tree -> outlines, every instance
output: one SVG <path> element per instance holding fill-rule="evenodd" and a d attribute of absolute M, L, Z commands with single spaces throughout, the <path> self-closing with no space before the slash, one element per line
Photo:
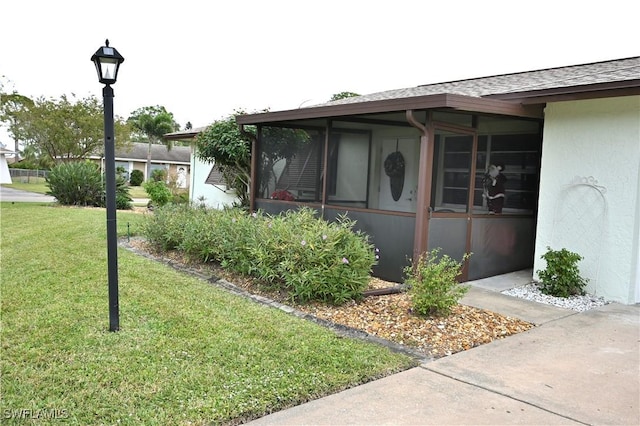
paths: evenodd
<path fill-rule="evenodd" d="M 332 95 L 330 101 L 334 101 L 347 98 L 352 97 L 360 96 L 361 95 L 353 92 L 346 91 L 344 92 L 337 93 Z"/>
<path fill-rule="evenodd" d="M 104 117 L 101 103 L 93 96 L 82 99 L 75 99 L 74 95 L 69 99 L 65 94 L 59 99 L 41 97 L 33 101 L 14 93 L 5 104 L 3 100 L 2 120 L 9 123 L 9 128 L 14 138 L 23 142 L 26 148 L 30 148 L 34 155 L 47 157 L 53 162 L 57 163 L 84 159 L 93 154 L 98 154 L 103 151 L 104 137 Z M 118 146 L 122 146 L 128 141 L 129 133 L 128 127 L 117 117 L 114 122 L 115 126 L 115 141 Z"/>
<path fill-rule="evenodd" d="M 0 121 L 6 124 L 8 132 L 14 139 L 14 150 L 16 153 L 20 152 L 20 141 L 23 140 L 23 127 L 24 123 L 20 119 L 20 115 L 34 105 L 31 99 L 16 92 L 8 93 L 2 93 L 2 86 L 0 86 Z"/>
<path fill-rule="evenodd" d="M 224 120 L 216 121 L 196 137 L 196 154 L 199 159 L 214 164 L 220 171 L 227 186 L 235 190 L 236 194 L 240 201 L 241 205 L 246 206 L 249 202 L 248 191 L 250 179 L 251 138 L 255 136 L 255 128 L 252 126 L 247 133 L 242 134 L 235 119 L 236 115 L 245 114 L 241 111 L 236 111 Z"/>
<path fill-rule="evenodd" d="M 50 169 L 55 166 L 55 162 L 47 156 L 37 151 L 37 147 L 33 146 L 25 146 L 21 153 L 22 158 L 16 163 L 12 164 L 12 168 L 32 169 Z"/>
<path fill-rule="evenodd" d="M 14 138 L 14 152 L 20 153 L 20 141 L 22 140 L 21 123 L 18 116 L 21 112 L 33 105 L 33 101 L 29 97 L 21 95 L 14 88 L 9 94 L 8 85 L 13 85 L 4 75 L 0 79 L 0 122 L 6 125 L 8 133 Z"/>
<path fill-rule="evenodd" d="M 132 126 L 135 136 L 140 140 L 147 140 L 148 146 L 146 173 L 146 178 L 149 179 L 151 175 L 151 150 L 152 144 L 164 144 L 170 150 L 172 147 L 172 141 L 164 139 L 164 134 L 180 130 L 180 126 L 174 119 L 173 114 L 167 111 L 164 106 L 149 106 L 140 108 L 131 113 L 127 121 Z"/>
<path fill-rule="evenodd" d="M 251 170 L 251 140 L 256 138 L 256 126 L 245 126 L 244 131 L 241 132 L 235 117 L 246 113 L 239 110 L 223 120 L 216 121 L 196 137 L 196 154 L 200 160 L 212 163 L 219 169 L 227 186 L 233 188 L 242 205 L 248 207 Z M 272 172 L 275 162 L 284 158 L 290 160 L 302 144 L 307 143 L 310 139 L 308 134 L 303 130 L 268 126 L 262 128 L 262 135 L 265 142 L 261 148 L 260 169 L 266 175 L 259 181 L 264 182 L 268 181 L 268 174 Z M 260 193 L 264 192 L 261 187 Z"/>

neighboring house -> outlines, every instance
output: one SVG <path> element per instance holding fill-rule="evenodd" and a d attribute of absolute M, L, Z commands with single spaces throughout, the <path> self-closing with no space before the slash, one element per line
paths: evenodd
<path fill-rule="evenodd" d="M 12 184 L 12 179 L 10 174 L 6 157 L 7 154 L 15 154 L 15 152 L 8 150 L 4 148 L 0 148 L 0 184 Z"/>
<path fill-rule="evenodd" d="M 201 127 L 188 130 L 175 132 L 164 135 L 166 139 L 171 140 L 191 141 L 190 168 L 191 172 L 190 189 L 190 201 L 197 203 L 203 202 L 207 205 L 214 208 L 221 209 L 227 206 L 231 206 L 238 201 L 234 191 L 226 186 L 218 169 L 211 163 L 204 162 L 197 157 L 193 140 L 198 134 L 206 129 L 206 127 Z"/>
<path fill-rule="evenodd" d="M 151 144 L 151 171 L 158 169 L 166 170 L 168 174 L 168 178 L 175 178 L 180 188 L 188 188 L 190 179 L 190 155 L 191 149 L 187 146 L 174 146 L 169 150 L 165 145 L 159 144 Z M 126 175 L 128 180 L 133 170 L 140 170 L 147 181 L 146 170 L 148 147 L 148 143 L 132 143 L 129 147 L 125 148 L 116 149 L 115 156 L 115 166 L 124 168 Z M 104 168 L 104 157 L 98 155 L 94 155 L 88 158 L 94 161 L 98 161 Z"/>
<path fill-rule="evenodd" d="M 239 125 L 258 125 L 258 136 L 253 145 L 251 208 L 274 214 L 303 205 L 311 206 L 329 221 L 345 215 L 356 221 L 356 227 L 370 235 L 381 256 L 373 275 L 399 282 L 404 267 L 424 251 L 440 247 L 444 253 L 460 260 L 464 253 L 473 253 L 463 272 L 464 281 L 530 268 L 535 272 L 546 267 L 541 258 L 549 246 L 555 249 L 566 248 L 585 257 L 579 265 L 583 276 L 589 279 L 586 291 L 625 304 L 640 303 L 640 57 L 419 86 L 349 98 L 312 107 L 237 116 Z M 492 166 L 501 166 L 503 176 L 494 180 L 487 175 Z"/>

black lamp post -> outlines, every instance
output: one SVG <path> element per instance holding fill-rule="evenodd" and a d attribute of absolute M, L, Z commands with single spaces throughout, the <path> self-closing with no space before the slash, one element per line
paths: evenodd
<path fill-rule="evenodd" d="M 114 137 L 113 90 L 110 85 L 116 82 L 119 66 L 124 60 L 115 48 L 109 47 L 109 40 L 105 41 L 106 46 L 101 47 L 91 58 L 95 65 L 98 75 L 99 81 L 105 85 L 103 89 L 104 114 L 105 152 L 106 196 L 107 236 L 108 277 L 109 311 L 110 331 L 119 331 L 118 276 L 117 247 L 116 198 L 115 142 Z"/>

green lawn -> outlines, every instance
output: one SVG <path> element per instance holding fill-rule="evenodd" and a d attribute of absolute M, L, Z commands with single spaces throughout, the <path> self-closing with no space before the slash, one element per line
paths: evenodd
<path fill-rule="evenodd" d="M 256 417 L 416 365 L 414 360 L 379 346 L 338 336 L 331 331 L 277 310 L 234 296 L 209 284 L 120 248 L 119 252 L 120 332 L 108 332 L 108 311 L 105 210 L 72 208 L 16 203 L 0 203 L 1 303 L 1 376 L 2 394 L 0 409 L 4 416 L 26 410 L 31 414 L 64 416 L 69 424 L 192 424 L 225 423 Z M 125 236 L 128 222 L 133 233 L 138 229 L 143 215 L 118 211 L 118 233 Z M 24 419 L 15 418 L 6 422 L 24 423 Z"/>
<path fill-rule="evenodd" d="M 143 186 L 130 186 L 129 189 L 129 193 L 132 198 L 150 198 L 144 189 Z"/>

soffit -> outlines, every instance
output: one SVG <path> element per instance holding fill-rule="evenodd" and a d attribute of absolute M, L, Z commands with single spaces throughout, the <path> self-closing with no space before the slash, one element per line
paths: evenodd
<path fill-rule="evenodd" d="M 451 94 L 430 95 L 380 100 L 332 105 L 326 105 L 289 110 L 237 116 L 236 119 L 239 124 L 257 124 L 273 122 L 279 122 L 317 118 L 332 118 L 337 119 L 348 116 L 359 115 L 370 117 L 384 113 L 387 120 L 386 113 L 403 112 L 410 110 L 445 109 L 477 113 L 482 113 L 503 115 L 532 118 L 543 118 L 542 107 L 538 106 L 524 106 L 514 102 Z"/>

